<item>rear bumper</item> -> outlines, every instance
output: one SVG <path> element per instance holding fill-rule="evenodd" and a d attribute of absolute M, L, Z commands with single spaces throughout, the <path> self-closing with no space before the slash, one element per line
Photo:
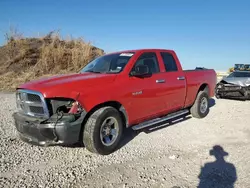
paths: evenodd
<path fill-rule="evenodd" d="M 23 141 L 28 142 L 32 144 L 45 146 L 52 145 L 64 145 L 73 144 L 79 141 L 79 137 L 82 125 L 83 120 L 86 114 L 83 113 L 77 120 L 74 119 L 74 115 L 66 115 L 60 120 L 56 123 L 56 119 L 46 123 L 42 120 L 27 116 L 17 112 L 13 114 L 13 116 L 15 122 L 15 126 L 18 132 L 20 137 Z"/>
<path fill-rule="evenodd" d="M 221 98 L 236 99 L 249 100 L 250 98 L 250 89 L 249 87 L 237 86 L 238 87 L 234 86 L 230 87 L 231 86 L 224 87 L 224 86 L 220 84 L 222 86 L 218 87 L 220 85 L 218 84 L 215 89 L 215 94 L 216 98 Z"/>

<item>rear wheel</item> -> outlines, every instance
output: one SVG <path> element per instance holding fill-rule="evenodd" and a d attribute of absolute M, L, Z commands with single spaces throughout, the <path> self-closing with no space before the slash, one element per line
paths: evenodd
<path fill-rule="evenodd" d="M 88 119 L 84 128 L 83 137 L 83 142 L 85 146 L 90 152 L 97 153 L 103 155 L 107 155 L 115 151 L 116 150 L 121 139 L 122 134 L 123 130 L 123 123 L 119 111 L 112 107 L 103 107 L 94 112 Z"/>
<path fill-rule="evenodd" d="M 197 96 L 195 101 L 193 105 L 190 109 L 190 111 L 193 117 L 198 118 L 204 118 L 209 112 L 209 97 L 207 92 L 205 91 L 200 91 Z"/>

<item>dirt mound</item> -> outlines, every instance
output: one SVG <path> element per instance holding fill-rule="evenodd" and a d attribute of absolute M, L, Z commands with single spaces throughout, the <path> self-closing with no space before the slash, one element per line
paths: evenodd
<path fill-rule="evenodd" d="M 36 38 L 21 38 L 15 39 L 11 38 L 6 45 L 0 47 L 0 90 L 5 91 L 13 91 L 20 84 L 31 80 L 58 74 L 62 74 L 75 72 L 79 72 L 79 70 L 91 60 L 99 56 L 104 54 L 104 51 L 98 48 L 93 46 L 89 43 L 85 42 L 82 38 L 76 39 L 71 39 L 63 40 L 59 34 L 50 33 L 44 37 Z"/>

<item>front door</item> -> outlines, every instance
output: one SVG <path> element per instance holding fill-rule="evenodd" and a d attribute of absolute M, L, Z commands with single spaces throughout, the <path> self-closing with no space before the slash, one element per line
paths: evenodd
<path fill-rule="evenodd" d="M 132 71 L 134 71 L 135 67 L 141 64 L 148 66 L 149 70 L 152 74 L 150 77 L 139 78 L 137 77 L 129 77 L 129 81 L 127 82 L 129 85 L 128 96 L 129 94 L 129 104 L 128 110 L 130 115 L 129 118 L 132 124 L 155 117 L 160 114 L 165 110 L 164 96 L 166 92 L 164 88 L 163 79 L 163 73 L 160 72 L 160 70 L 156 54 L 153 52 L 145 52 L 138 58 L 133 67 Z"/>

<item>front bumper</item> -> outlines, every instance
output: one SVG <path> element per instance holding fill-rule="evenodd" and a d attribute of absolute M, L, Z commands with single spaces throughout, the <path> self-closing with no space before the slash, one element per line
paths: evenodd
<path fill-rule="evenodd" d="M 28 142 L 32 144 L 45 146 L 52 145 L 64 145 L 73 144 L 78 142 L 83 121 L 86 114 L 84 111 L 78 119 L 74 119 L 74 115 L 70 114 L 64 116 L 58 121 L 54 118 L 49 121 L 45 122 L 43 119 L 39 119 L 25 115 L 21 114 L 22 113 L 14 112 L 13 117 L 15 122 L 15 126 L 18 132 L 20 137 L 23 141 Z"/>
<path fill-rule="evenodd" d="M 215 94 L 216 98 L 221 98 L 236 99 L 249 100 L 250 98 L 250 87 L 246 87 L 233 85 L 230 86 L 221 84 L 217 84 L 215 90 Z"/>

